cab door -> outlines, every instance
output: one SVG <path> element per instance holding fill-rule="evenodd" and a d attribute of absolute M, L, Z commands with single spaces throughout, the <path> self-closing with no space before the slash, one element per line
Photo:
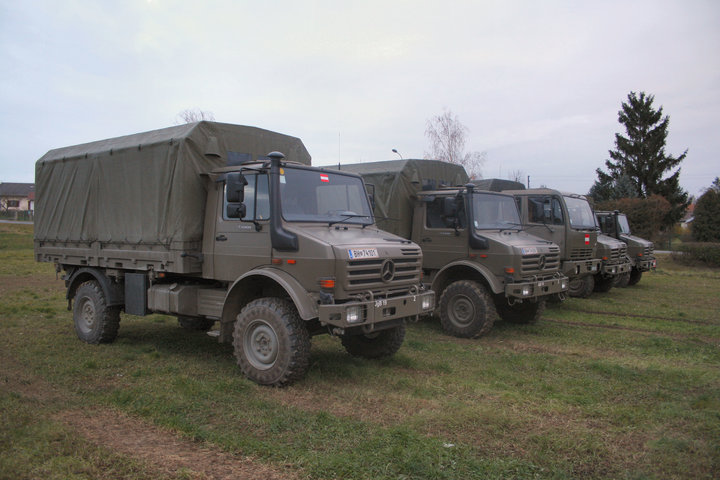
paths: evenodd
<path fill-rule="evenodd" d="M 469 253 L 468 236 L 466 225 L 464 208 L 457 212 L 457 217 L 462 220 L 455 227 L 453 219 L 445 215 L 444 203 L 449 197 L 436 196 L 432 201 L 423 201 L 419 207 L 422 221 L 418 234 L 414 236 L 423 250 L 423 265 L 425 269 L 436 270 L 441 268 L 455 260 L 467 258 Z"/>
<path fill-rule="evenodd" d="M 268 178 L 267 174 L 258 174 L 253 173 L 244 175 L 248 182 L 244 191 L 245 216 L 239 219 L 227 217 L 227 199 L 224 188 L 218 199 L 219 205 L 215 228 L 213 264 L 216 280 L 233 281 L 246 272 L 257 267 L 270 264 L 271 258 L 271 245 L 269 223 L 270 212 Z"/>

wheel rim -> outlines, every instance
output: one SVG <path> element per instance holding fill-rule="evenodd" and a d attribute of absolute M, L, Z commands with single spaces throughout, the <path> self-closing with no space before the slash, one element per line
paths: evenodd
<path fill-rule="evenodd" d="M 86 297 L 81 299 L 81 302 L 79 306 L 80 312 L 80 316 L 78 326 L 83 333 L 90 333 L 92 330 L 95 323 L 96 316 L 95 307 L 94 303 L 88 298 Z"/>
<path fill-rule="evenodd" d="M 448 317 L 453 324 L 459 327 L 467 327 L 474 321 L 475 315 L 475 309 L 473 303 L 470 298 L 464 295 L 456 295 L 451 300 L 448 310 Z"/>
<path fill-rule="evenodd" d="M 246 357 L 250 364 L 255 368 L 261 370 L 265 370 L 269 369 L 274 365 L 278 355 L 279 348 L 277 335 L 273 328 L 263 320 L 255 320 L 248 326 L 244 340 L 244 349 Z"/>
<path fill-rule="evenodd" d="M 581 277 L 573 277 L 569 282 L 568 287 L 568 291 L 571 293 L 576 294 L 581 292 L 584 286 L 584 279 Z"/>

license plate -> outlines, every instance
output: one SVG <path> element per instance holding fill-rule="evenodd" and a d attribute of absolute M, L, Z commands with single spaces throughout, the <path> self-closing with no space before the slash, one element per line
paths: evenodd
<path fill-rule="evenodd" d="M 379 258 L 378 252 L 376 248 L 366 248 L 364 249 L 348 249 L 348 254 L 350 259 Z"/>

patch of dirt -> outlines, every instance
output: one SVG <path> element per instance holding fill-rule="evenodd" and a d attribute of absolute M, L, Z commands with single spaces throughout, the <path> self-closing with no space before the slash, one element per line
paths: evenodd
<path fill-rule="evenodd" d="M 73 409 L 60 411 L 54 418 L 76 431 L 92 443 L 115 452 L 140 460 L 157 473 L 167 475 L 185 475 L 194 480 L 214 480 L 251 479 L 274 480 L 300 478 L 293 466 L 275 467 L 261 463 L 251 457 L 225 452 L 207 444 L 192 441 L 144 421 L 107 408 L 90 408 L 82 410 Z M 25 368 L 13 359 L 0 353 L 0 388 L 42 404 L 58 404 L 73 398 L 70 393 L 59 390 L 42 379 L 27 372 Z"/>

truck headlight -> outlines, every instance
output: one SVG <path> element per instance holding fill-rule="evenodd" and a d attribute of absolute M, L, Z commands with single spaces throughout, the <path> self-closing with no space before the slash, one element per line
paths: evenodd
<path fill-rule="evenodd" d="M 346 309 L 346 322 L 350 324 L 362 322 L 362 307 L 358 305 L 356 306 L 351 306 Z"/>
<path fill-rule="evenodd" d="M 527 296 L 531 295 L 532 291 L 532 287 L 528 285 L 524 285 L 526 286 L 523 286 L 521 292 L 522 296 Z"/>
<path fill-rule="evenodd" d="M 421 306 L 422 310 L 427 310 L 432 309 L 434 301 L 433 303 L 434 297 L 433 299 L 432 295 L 427 295 L 422 298 Z"/>
<path fill-rule="evenodd" d="M 567 283 L 567 279 L 563 279 L 562 281 L 561 279 L 561 288 L 562 290 L 566 290 L 568 287 Z"/>

